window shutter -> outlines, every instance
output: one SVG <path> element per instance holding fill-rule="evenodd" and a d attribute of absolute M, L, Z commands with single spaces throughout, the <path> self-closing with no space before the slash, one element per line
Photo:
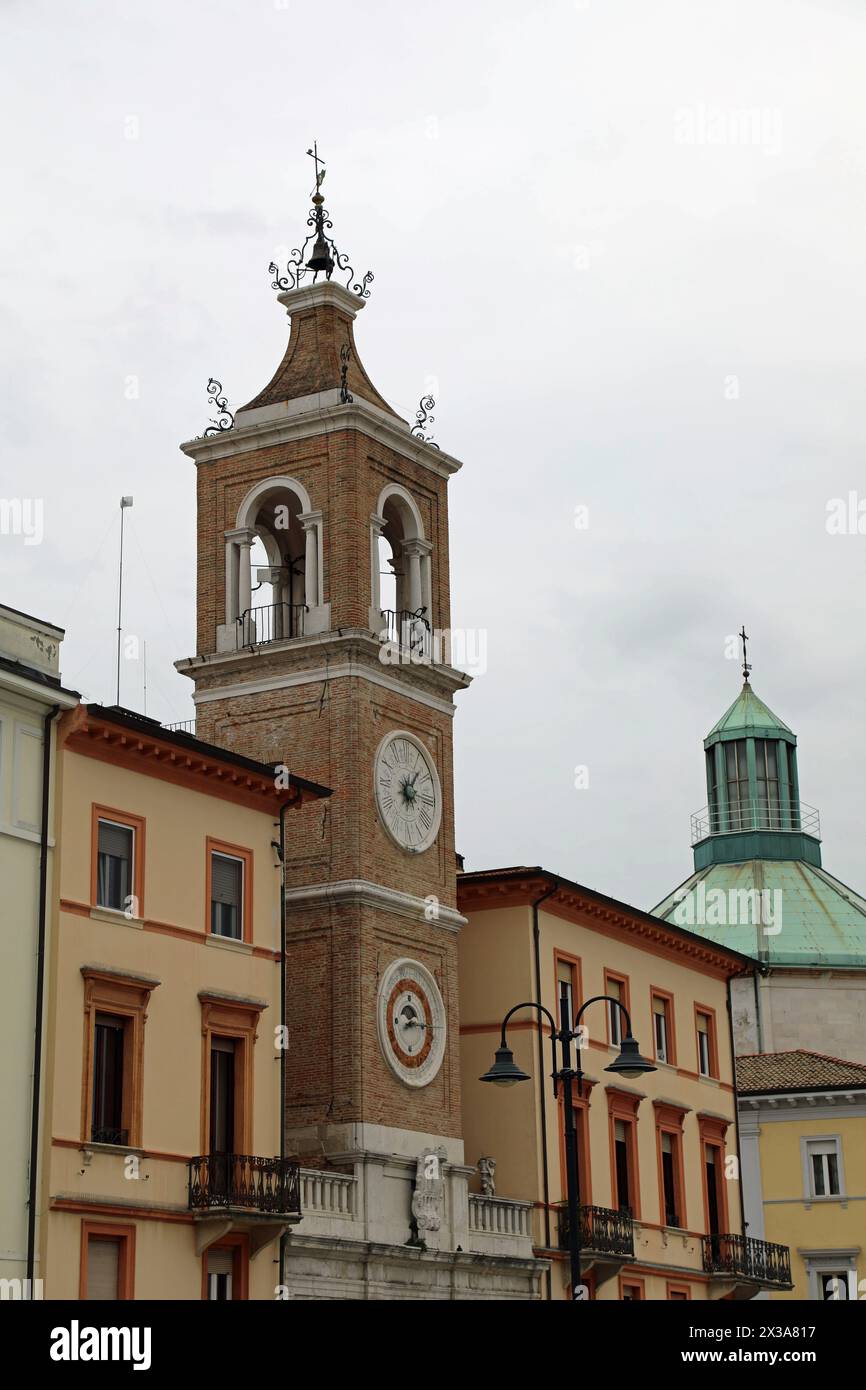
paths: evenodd
<path fill-rule="evenodd" d="M 87 1281 L 87 1300 L 117 1300 L 119 1290 L 120 1244 L 119 1239 L 90 1236 L 88 1240 Z"/>
<path fill-rule="evenodd" d="M 243 861 L 214 852 L 212 859 L 211 897 L 213 902 L 234 906 L 240 911 L 241 902 Z"/>
<path fill-rule="evenodd" d="M 127 861 L 131 860 L 133 832 L 130 828 L 100 820 L 99 825 L 99 852 Z"/>

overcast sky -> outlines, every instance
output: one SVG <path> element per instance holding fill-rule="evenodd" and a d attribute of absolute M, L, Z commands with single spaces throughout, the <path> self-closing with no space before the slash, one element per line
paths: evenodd
<path fill-rule="evenodd" d="M 128 492 L 125 628 L 147 645 L 148 713 L 166 721 L 191 717 L 190 685 L 171 664 L 194 651 L 195 469 L 176 447 L 208 424 L 207 379 L 213 374 L 240 405 L 267 383 L 285 347 L 286 322 L 266 270 L 277 248 L 298 244 L 312 180 L 306 147 L 319 139 L 336 239 L 376 280 L 355 337 L 374 384 L 405 416 L 434 384 L 437 441 L 466 464 L 450 484 L 453 623 L 486 633 L 487 669 L 457 701 L 456 760 L 458 844 L 471 868 L 534 862 L 646 908 L 690 872 L 689 814 L 706 802 L 701 740 L 740 688 L 726 640 L 746 622 L 755 691 L 799 734 L 801 795 L 823 813 L 825 867 L 866 891 L 863 835 L 866 533 L 829 534 L 828 502 L 864 498 L 866 6 L 857 0 L 566 0 L 549 3 L 284 3 L 280 0 L 3 0 L 0 21 L 5 168 L 1 286 L 4 498 L 43 499 L 43 538 L 0 535 L 1 600 L 64 626 L 63 679 L 92 699 L 113 702 L 119 497 Z M 142 709 L 142 661 L 124 661 L 122 702 Z"/>

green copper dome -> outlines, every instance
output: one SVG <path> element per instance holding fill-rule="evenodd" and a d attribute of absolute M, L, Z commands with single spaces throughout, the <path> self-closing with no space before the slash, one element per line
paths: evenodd
<path fill-rule="evenodd" d="M 705 748 L 717 739 L 733 739 L 746 736 L 779 737 L 796 742 L 796 738 L 786 724 L 773 713 L 755 694 L 747 679 L 737 698 L 710 731 L 705 741 Z"/>
<path fill-rule="evenodd" d="M 738 696 L 704 740 L 708 805 L 692 816 L 693 875 L 652 910 L 655 915 L 769 965 L 862 969 L 866 964 L 866 899 L 822 869 L 818 811 L 800 801 L 796 735 L 752 691 L 744 658 L 744 684 Z"/>

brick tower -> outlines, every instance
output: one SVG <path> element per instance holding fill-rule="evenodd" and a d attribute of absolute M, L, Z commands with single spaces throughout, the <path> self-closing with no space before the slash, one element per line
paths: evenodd
<path fill-rule="evenodd" d="M 317 178 L 308 241 L 274 285 L 291 321 L 289 344 L 270 384 L 236 414 L 233 426 L 181 446 L 197 465 L 197 655 L 177 664 L 194 682 L 198 737 L 324 782 L 335 791 L 327 806 L 294 815 L 287 848 L 287 1129 L 290 1146 L 308 1163 L 344 1163 L 360 1154 L 401 1155 L 413 1164 L 424 1148 L 442 1146 L 450 1163 L 461 1165 L 456 934 L 463 920 L 457 912 L 453 810 L 452 725 L 454 692 L 468 681 L 448 664 L 449 592 L 447 482 L 461 464 L 414 433 L 373 386 L 355 350 L 354 320 L 368 300 L 367 279 L 348 288 L 330 277 L 349 266 L 330 238 Z"/>

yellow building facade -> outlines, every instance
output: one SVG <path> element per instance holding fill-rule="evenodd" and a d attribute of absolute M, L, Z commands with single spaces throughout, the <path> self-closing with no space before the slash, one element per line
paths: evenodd
<path fill-rule="evenodd" d="M 737 1068 L 745 1207 L 750 1233 L 773 1242 L 782 1240 L 791 1247 L 793 1288 L 771 1292 L 769 1297 L 819 1301 L 852 1300 L 866 1298 L 866 1066 L 803 1050 L 738 1057 Z"/>
<path fill-rule="evenodd" d="M 580 1055 L 585 1084 L 575 1103 L 580 1189 L 582 1272 L 587 1297 L 605 1300 L 746 1298 L 787 1281 L 787 1250 L 744 1238 L 737 1154 L 737 1117 L 728 1008 L 728 982 L 751 963 L 703 939 L 537 868 L 461 874 L 459 902 L 469 922 L 460 935 L 461 1044 L 464 1130 L 467 1162 L 493 1159 L 497 1197 L 532 1201 L 535 1253 L 551 1261 L 547 1297 L 568 1297 L 569 1272 L 564 1215 L 566 1194 L 563 1099 L 553 1094 L 550 1027 L 527 1008 L 508 1024 L 508 1044 L 530 1081 L 504 1090 L 480 1083 L 499 1044 L 501 1020 L 515 1004 L 537 1000 L 558 1020 L 564 987 L 572 1018 L 582 1001 L 609 995 L 626 1006 L 641 1051 L 657 1069 L 635 1082 L 604 1072 L 619 1052 L 624 1027 L 619 1007 L 602 1001 L 592 1005 L 582 1019 L 588 1030 Z"/>
<path fill-rule="evenodd" d="M 327 790 L 120 710 L 78 706 L 61 723 L 58 795 L 60 829 L 54 912 L 54 947 L 50 963 L 46 1149 L 40 1207 L 45 1297 L 141 1299 L 274 1298 L 279 1284 L 279 1242 L 288 1225 L 298 1219 L 297 1167 L 281 1156 L 280 1059 L 286 1043 L 280 1020 L 281 832 L 291 834 L 289 812 Z"/>

